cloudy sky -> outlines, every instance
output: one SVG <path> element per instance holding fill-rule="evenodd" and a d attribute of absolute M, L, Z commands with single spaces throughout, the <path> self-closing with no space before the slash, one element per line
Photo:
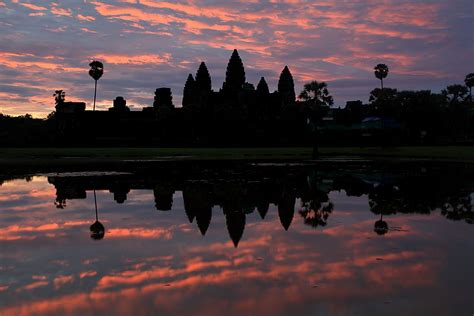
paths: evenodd
<path fill-rule="evenodd" d="M 180 107 L 183 86 L 188 73 L 195 73 L 200 61 L 205 61 L 210 71 L 214 90 L 218 90 L 222 85 L 226 64 L 233 48 L 238 48 L 246 69 L 247 81 L 256 84 L 261 76 L 265 76 L 271 90 L 276 89 L 278 75 L 287 64 L 295 77 L 297 93 L 305 82 L 312 80 L 327 81 L 337 106 L 343 106 L 347 100 L 359 99 L 367 102 L 369 93 L 378 83 L 373 74 L 374 65 L 381 62 L 388 64 L 391 71 L 385 85 L 400 89 L 428 89 L 439 91 L 448 84 L 462 83 L 466 74 L 474 71 L 474 1 L 470 0 L 265 0 L 183 0 L 166 2 L 149 0 L 83 1 L 48 1 L 0 0 L 0 113 L 15 115 L 29 113 L 37 117 L 44 117 L 54 109 L 53 91 L 57 89 L 65 89 L 69 101 L 85 101 L 90 106 L 93 95 L 93 81 L 88 75 L 88 62 L 95 58 L 105 63 L 105 74 L 99 82 L 98 109 L 111 106 L 112 99 L 119 95 L 124 96 L 132 107 L 138 109 L 152 104 L 154 89 L 165 86 L 172 88 L 175 104 Z"/>

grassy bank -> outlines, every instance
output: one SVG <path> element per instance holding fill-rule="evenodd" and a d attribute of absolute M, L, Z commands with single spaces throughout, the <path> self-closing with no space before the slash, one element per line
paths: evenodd
<path fill-rule="evenodd" d="M 43 162 L 57 160 L 77 161 L 92 160 L 96 161 L 141 160 L 222 160 L 230 159 L 235 160 L 294 160 L 311 159 L 312 148 L 0 148 L 0 163 L 18 163 L 30 161 Z M 369 147 L 365 148 L 353 147 L 320 148 L 322 157 L 343 156 L 357 156 L 378 159 L 400 159 L 404 158 L 427 159 L 437 159 L 441 160 L 474 162 L 474 147 L 401 147 L 391 148 Z"/>

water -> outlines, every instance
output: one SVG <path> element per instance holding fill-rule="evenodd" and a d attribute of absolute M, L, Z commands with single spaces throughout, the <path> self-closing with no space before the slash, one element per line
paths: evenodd
<path fill-rule="evenodd" d="M 429 163 L 377 164 L 357 161 L 299 165 L 295 164 L 233 164 L 218 166 L 188 163 L 169 165 L 160 163 L 132 164 L 114 170 L 58 171 L 14 173 L 0 177 L 0 315 L 361 315 L 471 315 L 474 311 L 474 238 L 474 212 L 471 198 L 474 191 L 474 167 Z"/>

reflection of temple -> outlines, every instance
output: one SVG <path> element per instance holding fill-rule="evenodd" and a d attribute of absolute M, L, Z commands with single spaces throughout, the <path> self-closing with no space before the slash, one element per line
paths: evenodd
<path fill-rule="evenodd" d="M 146 170 L 132 174 L 116 176 L 90 177 L 50 177 L 48 181 L 56 186 L 57 198 L 56 204 L 58 208 L 65 207 L 67 199 L 82 199 L 86 197 L 86 191 L 99 190 L 109 190 L 117 203 L 124 203 L 127 199 L 127 194 L 132 190 L 153 190 L 156 210 L 169 211 L 173 209 L 173 196 L 176 191 L 182 191 L 185 211 L 190 223 L 195 221 L 201 234 L 205 235 L 211 223 L 213 206 L 219 206 L 225 215 L 227 230 L 236 248 L 244 232 L 247 214 L 257 211 L 263 220 L 267 214 L 271 203 L 276 206 L 282 227 L 287 231 L 294 220 L 295 208 L 306 224 L 315 227 L 326 226 L 334 207 L 328 196 L 329 192 L 344 190 L 348 196 L 367 196 L 370 210 L 375 214 L 381 215 L 380 219 L 375 223 L 374 230 L 377 234 L 385 234 L 389 229 L 382 216 L 398 213 L 428 213 L 439 209 L 446 218 L 454 220 L 464 220 L 469 223 L 473 224 L 473 213 L 470 195 L 473 189 L 469 182 L 471 174 L 467 173 L 454 182 L 452 173 L 409 172 L 404 175 L 394 171 L 391 176 L 386 170 L 340 170 L 336 173 L 330 168 L 316 171 L 312 168 L 296 167 L 292 169 L 273 167 L 260 168 L 247 166 L 229 170 L 211 169 L 201 172 L 186 168 L 167 170 Z"/>

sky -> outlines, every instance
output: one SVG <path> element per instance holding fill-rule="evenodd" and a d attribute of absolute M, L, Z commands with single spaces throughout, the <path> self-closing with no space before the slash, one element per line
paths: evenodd
<path fill-rule="evenodd" d="M 172 89 L 175 106 L 181 106 L 182 90 L 188 74 L 195 74 L 200 62 L 205 61 L 211 74 L 213 90 L 217 91 L 222 87 L 227 63 L 233 49 L 238 49 L 244 64 L 248 81 L 256 86 L 261 76 L 265 76 L 271 91 L 276 90 L 279 74 L 286 64 L 295 78 L 296 94 L 300 92 L 305 83 L 313 80 L 326 81 L 337 106 L 344 106 L 347 100 L 360 100 L 367 102 L 371 90 L 380 85 L 373 73 L 373 67 L 379 63 L 386 63 L 391 70 L 384 86 L 400 89 L 429 89 L 437 93 L 449 84 L 462 83 L 466 74 L 474 72 L 474 0 L 316 0 L 248 0 L 244 1 L 204 0 L 155 1 L 149 0 L 81 1 L 46 1 L 0 0 L 0 113 L 14 115 L 29 113 L 36 117 L 44 117 L 54 110 L 53 92 L 58 89 L 66 90 L 66 101 L 84 101 L 91 110 L 94 83 L 88 74 L 90 60 L 98 59 L 104 63 L 105 72 L 98 84 L 98 109 L 108 109 L 116 96 L 123 96 L 134 111 L 153 104 L 154 89 L 167 86 Z"/>

